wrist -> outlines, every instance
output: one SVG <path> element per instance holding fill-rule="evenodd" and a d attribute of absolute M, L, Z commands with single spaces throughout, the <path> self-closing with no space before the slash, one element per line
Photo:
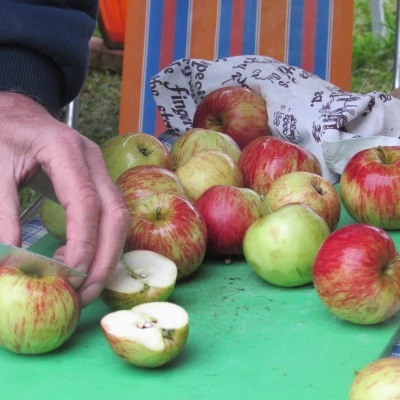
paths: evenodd
<path fill-rule="evenodd" d="M 12 46 L 0 45 L 0 91 L 23 95 L 33 100 L 46 108 L 51 114 L 56 115 L 59 109 L 59 103 L 62 80 L 62 75 L 57 65 L 49 58 L 42 55 L 38 52 L 18 46 Z"/>

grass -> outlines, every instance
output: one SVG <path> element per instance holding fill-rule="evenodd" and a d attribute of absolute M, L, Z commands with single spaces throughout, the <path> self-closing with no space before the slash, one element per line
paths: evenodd
<path fill-rule="evenodd" d="M 384 37 L 376 36 L 371 30 L 371 18 L 369 6 L 370 0 L 356 0 L 355 5 L 355 11 L 353 41 L 353 56 L 352 91 L 360 93 L 366 93 L 375 90 L 386 92 L 392 91 L 393 81 L 394 50 L 395 46 L 396 3 L 395 0 L 388 0 L 384 1 L 386 33 Z"/>
<path fill-rule="evenodd" d="M 392 91 L 395 36 L 395 20 L 396 0 L 384 0 L 386 26 L 387 30 L 385 37 L 377 37 L 371 30 L 371 18 L 369 4 L 369 0 L 355 0 L 354 26 L 353 37 L 353 68 L 351 90 L 360 93 L 365 93 L 376 90 L 386 92 Z M 109 138 L 118 133 L 119 108 L 121 84 L 121 75 L 110 71 L 90 70 L 80 97 L 79 131 L 100 145 Z M 20 202 L 22 210 L 36 197 L 35 193 L 28 189 L 20 191 Z M 98 28 L 94 35 L 100 36 Z"/>

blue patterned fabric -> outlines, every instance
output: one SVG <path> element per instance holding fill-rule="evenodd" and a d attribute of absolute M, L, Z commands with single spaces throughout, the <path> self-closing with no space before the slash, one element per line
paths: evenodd
<path fill-rule="evenodd" d="M 36 242 L 41 238 L 47 234 L 47 231 L 42 222 L 39 215 L 38 215 L 32 219 L 28 222 L 22 226 L 22 240 L 23 242 L 22 247 L 25 249 L 29 247 Z"/>

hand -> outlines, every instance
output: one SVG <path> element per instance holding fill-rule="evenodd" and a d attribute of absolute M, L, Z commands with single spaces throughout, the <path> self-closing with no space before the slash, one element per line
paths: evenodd
<path fill-rule="evenodd" d="M 83 307 L 93 301 L 100 293 L 106 279 L 115 267 L 123 248 L 129 225 L 129 214 L 115 185 L 110 179 L 100 150 L 96 144 L 51 116 L 44 108 L 34 101 L 20 94 L 0 92 L 0 177 L 2 184 L 2 200 L 0 204 L 0 241 L 17 246 L 21 246 L 21 234 L 18 189 L 32 182 L 40 170 L 48 176 L 57 199 L 66 210 L 67 222 L 67 236 L 66 245 L 57 252 L 66 264 L 88 274 L 85 280 L 75 278 L 70 282 L 79 290 Z"/>

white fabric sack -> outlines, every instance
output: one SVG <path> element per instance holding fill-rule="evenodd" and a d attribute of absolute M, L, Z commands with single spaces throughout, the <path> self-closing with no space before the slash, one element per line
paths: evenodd
<path fill-rule="evenodd" d="M 400 101 L 387 94 L 375 91 L 367 94 L 344 92 L 332 84 L 298 67 L 290 66 L 265 56 L 237 56 L 211 61 L 196 59 L 181 59 L 174 62 L 151 79 L 150 85 L 155 101 L 169 131 L 180 135 L 192 127 L 192 120 L 197 106 L 206 94 L 224 86 L 242 86 L 250 88 L 262 96 L 266 102 L 270 130 L 273 135 L 299 145 L 314 154 L 321 162 L 324 177 L 333 183 L 337 183 L 347 161 L 359 150 L 380 145 L 400 145 Z"/>

